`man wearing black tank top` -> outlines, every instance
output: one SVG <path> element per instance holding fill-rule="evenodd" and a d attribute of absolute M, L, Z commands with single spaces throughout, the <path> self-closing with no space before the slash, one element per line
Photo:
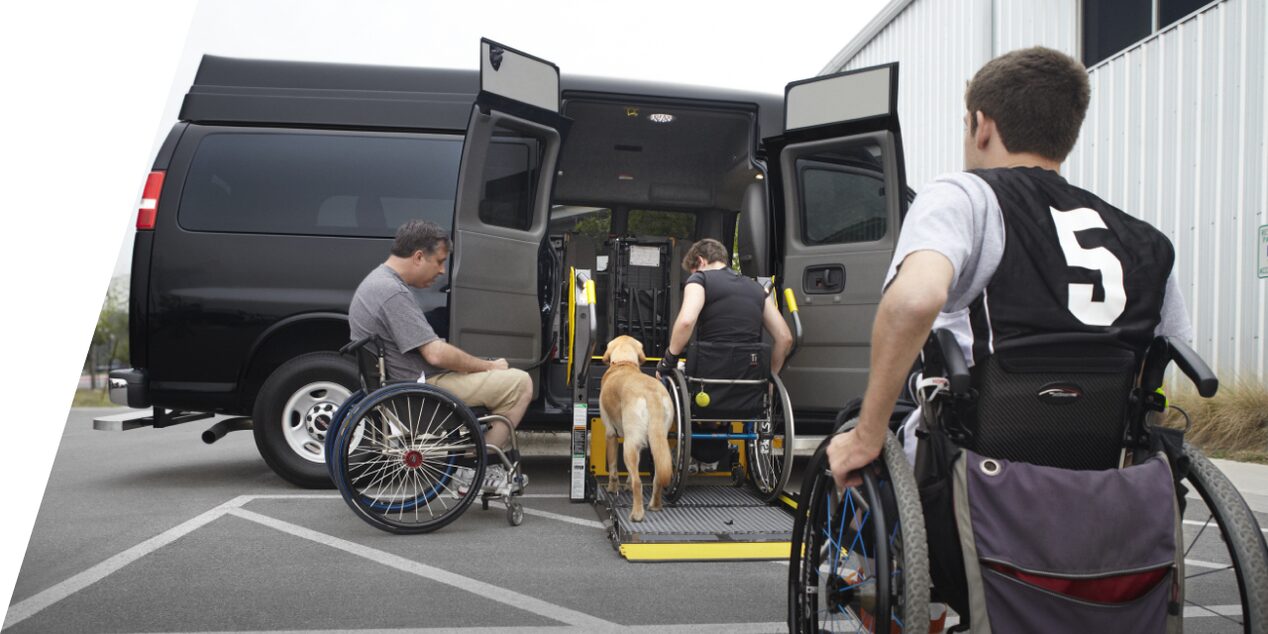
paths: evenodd
<path fill-rule="evenodd" d="M 763 328 L 772 335 L 771 373 L 778 374 L 792 342 L 792 336 L 771 295 L 752 279 L 740 275 L 727 267 L 728 252 L 718 240 L 704 238 L 691 246 L 682 262 L 683 269 L 691 273 L 685 283 L 682 304 L 673 326 L 670 342 L 657 369 L 662 373 L 672 369 L 698 326 L 697 340 L 702 341 L 732 343 L 752 343 L 761 341 Z"/>
<path fill-rule="evenodd" d="M 925 187 L 909 208 L 873 327 L 870 375 L 857 428 L 833 438 L 827 453 L 838 487 L 858 483 L 853 473 L 879 456 L 893 407 L 913 363 L 933 327 L 951 329 L 971 365 L 991 354 L 997 344 L 1012 338 L 1052 332 L 1106 333 L 1141 352 L 1155 334 L 1192 339 L 1185 306 L 1172 272 L 1174 253 L 1170 241 L 1158 230 L 1065 181 L 1058 171 L 1078 137 L 1091 92 L 1084 66 L 1058 51 L 1037 47 L 1008 53 L 983 65 L 967 86 L 964 145 L 966 172 L 943 175 Z"/>
<path fill-rule="evenodd" d="M 761 341 L 763 328 L 771 334 L 773 342 L 770 361 L 772 373 L 778 373 L 792 344 L 792 336 L 772 297 L 760 284 L 731 270 L 727 265 L 728 255 L 724 246 L 715 239 L 702 239 L 691 246 L 682 262 L 683 269 L 691 273 L 685 284 L 682 304 L 673 326 L 670 341 L 657 368 L 659 376 L 677 366 L 677 362 L 695 331 L 698 342 L 753 343 Z M 717 442 L 699 441 L 693 443 L 692 455 L 701 463 L 716 463 L 723 458 L 727 444 L 725 440 Z"/>

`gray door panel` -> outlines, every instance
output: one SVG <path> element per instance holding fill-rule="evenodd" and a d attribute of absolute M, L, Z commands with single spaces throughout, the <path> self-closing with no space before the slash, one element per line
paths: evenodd
<path fill-rule="evenodd" d="M 462 153 L 454 215 L 453 250 L 451 257 L 450 342 L 474 356 L 504 357 L 512 367 L 526 367 L 537 361 L 543 347 L 537 276 L 539 252 L 546 232 L 549 201 L 562 137 L 557 127 L 527 119 L 525 112 L 543 109 L 551 116 L 535 117 L 548 122 L 558 109 L 557 67 L 485 40 L 482 44 L 482 91 L 472 111 Z M 553 79 L 553 88 L 541 89 L 542 78 Z M 524 77 L 508 77 L 506 73 L 517 73 Z M 518 95 L 527 86 L 533 90 Z"/>
<path fill-rule="evenodd" d="M 850 398 L 861 395 L 866 385 L 870 356 L 870 333 L 884 278 L 894 249 L 899 225 L 900 204 L 895 141 L 891 132 L 883 131 L 838 138 L 813 141 L 786 146 L 780 156 L 784 185 L 786 228 L 784 243 L 784 287 L 795 289 L 804 329 L 803 341 L 795 358 L 781 374 L 797 408 L 838 409 Z"/>

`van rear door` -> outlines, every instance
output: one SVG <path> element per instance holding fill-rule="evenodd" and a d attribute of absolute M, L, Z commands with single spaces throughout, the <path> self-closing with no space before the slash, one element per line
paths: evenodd
<path fill-rule="evenodd" d="M 545 233 L 556 163 L 568 122 L 559 113 L 559 71 L 555 65 L 482 38 L 481 43 L 481 88 L 472 110 L 462 152 L 453 225 L 454 248 L 451 258 L 450 341 L 473 355 L 506 358 L 512 367 L 526 367 L 542 355 L 542 310 L 539 304 L 538 256 Z"/>
<path fill-rule="evenodd" d="M 785 90 L 785 135 L 766 141 L 772 183 L 776 188 L 777 219 L 783 222 L 774 239 L 782 286 L 795 292 L 805 332 L 800 349 L 781 374 L 798 410 L 836 411 L 849 399 L 862 394 L 866 385 L 870 353 L 870 334 L 885 274 L 893 252 L 904 207 L 906 189 L 896 105 L 897 63 L 790 83 Z"/>

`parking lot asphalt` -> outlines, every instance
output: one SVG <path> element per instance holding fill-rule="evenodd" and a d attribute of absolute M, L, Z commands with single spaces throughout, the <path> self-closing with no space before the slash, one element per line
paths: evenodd
<path fill-rule="evenodd" d="M 203 424 L 112 433 L 92 431 L 92 418 L 103 410 L 71 410 L 4 625 L 5 632 L 36 632 L 481 631 L 486 629 L 536 631 L 774 632 L 784 630 L 787 566 L 781 562 L 680 563 L 636 564 L 624 561 L 611 546 L 591 506 L 568 502 L 567 459 L 544 442 L 524 460 L 532 481 L 524 503 L 527 515 L 522 527 L 510 527 L 496 503 L 486 512 L 475 505 L 453 524 L 429 535 L 393 536 L 370 527 L 354 516 L 336 492 L 297 489 L 274 475 L 259 458 L 250 433 L 232 433 L 210 447 L 198 440 Z M 1188 632 L 1231 631 L 1229 620 L 1195 613 L 1185 621 Z M 1219 545 L 1207 535 L 1189 555 L 1196 561 L 1219 564 Z M 1223 599 L 1207 603 L 1236 603 L 1236 589 L 1226 582 L 1201 589 Z M 1256 509 L 1261 524 L 1268 524 L 1264 509 Z"/>

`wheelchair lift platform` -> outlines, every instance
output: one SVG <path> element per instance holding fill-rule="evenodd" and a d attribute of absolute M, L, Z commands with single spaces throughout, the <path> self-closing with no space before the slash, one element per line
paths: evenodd
<path fill-rule="evenodd" d="M 698 484 L 687 488 L 676 504 L 666 504 L 662 511 L 647 511 L 642 522 L 631 522 L 632 495 L 626 490 L 611 494 L 605 489 L 606 478 L 596 478 L 594 506 L 614 547 L 626 560 L 640 562 L 746 560 L 787 560 L 790 551 L 793 519 L 788 506 L 795 504 L 789 496 L 781 496 L 779 506 L 764 503 L 748 489 L 733 486 Z M 644 504 L 650 503 L 650 486 L 644 486 Z"/>

